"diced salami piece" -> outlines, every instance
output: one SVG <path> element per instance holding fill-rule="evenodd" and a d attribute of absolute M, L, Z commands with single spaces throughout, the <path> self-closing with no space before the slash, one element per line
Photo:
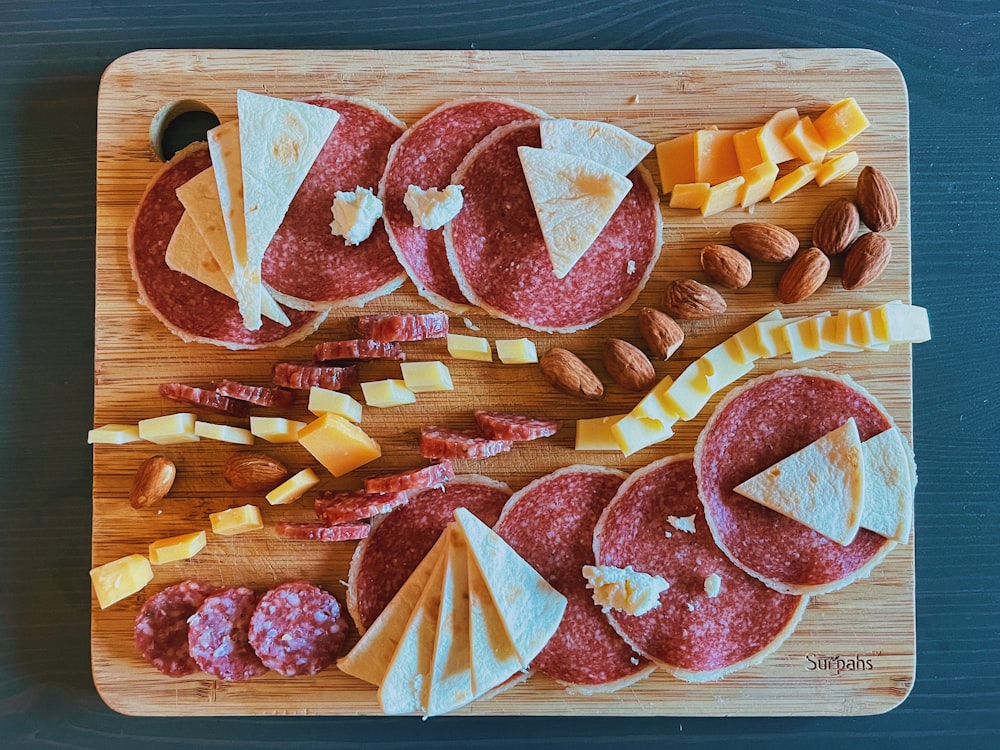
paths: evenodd
<path fill-rule="evenodd" d="M 558 630 L 531 664 L 531 668 L 540 670 L 578 693 L 609 692 L 633 683 L 649 675 L 653 667 L 618 636 L 594 601 L 582 571 L 583 565 L 594 565 L 593 532 L 600 516 L 626 477 L 623 472 L 605 468 L 579 465 L 564 468 L 531 483 L 510 498 L 494 529 L 509 545 L 555 588 L 567 598 L 567 606 Z"/>
<path fill-rule="evenodd" d="M 277 535 L 292 539 L 327 542 L 350 541 L 364 539 L 370 534 L 370 525 L 366 523 L 345 523 L 332 526 L 322 523 L 298 522 L 279 522 L 274 526 Z"/>
<path fill-rule="evenodd" d="M 534 330 L 566 333 L 588 328 L 629 308 L 645 285 L 660 254 L 662 223 L 657 190 L 648 172 L 640 165 L 628 175 L 633 185 L 598 237 L 563 279 L 557 278 L 538 222 L 517 151 L 519 146 L 541 147 L 538 122 L 517 123 L 498 129 L 472 150 L 452 178 L 464 187 L 464 209 L 444 228 L 444 239 L 453 272 L 466 298 L 489 313 Z"/>
<path fill-rule="evenodd" d="M 511 441 L 528 441 L 553 435 L 561 428 L 561 421 L 533 418 L 515 414 L 500 412 L 480 410 L 474 410 L 473 415 L 479 430 L 485 436 L 496 439 Z"/>
<path fill-rule="evenodd" d="M 421 428 L 420 451 L 422 456 L 429 459 L 475 459 L 491 457 L 512 450 L 512 441 L 484 437 L 474 430 L 459 430 L 430 425 Z"/>
<path fill-rule="evenodd" d="M 245 328 L 236 302 L 187 275 L 172 270 L 165 263 L 166 250 L 172 235 L 185 210 L 176 196 L 176 189 L 212 164 L 206 143 L 199 143 L 178 152 L 151 180 L 140 202 L 128 231 L 128 255 L 133 277 L 138 287 L 139 299 L 169 330 L 185 341 L 207 343 L 234 349 L 254 349 L 283 346 L 305 338 L 316 330 L 326 317 L 326 312 L 286 310 L 292 325 L 286 327 L 266 318 L 258 330 L 250 331 Z"/>
<path fill-rule="evenodd" d="M 509 100 L 497 99 L 460 99 L 443 104 L 414 124 L 392 147 L 380 186 L 380 197 L 384 204 L 384 221 L 393 250 L 420 294 L 437 306 L 456 314 L 466 313 L 472 307 L 459 288 L 449 266 L 441 230 L 426 230 L 414 224 L 413 216 L 402 201 L 409 186 L 444 189 L 451 183 L 452 174 L 472 148 L 497 127 L 516 121 L 529 120 L 547 116 L 541 110 Z"/>
<path fill-rule="evenodd" d="M 263 258 L 262 279 L 278 301 L 298 309 L 326 310 L 332 307 L 358 307 L 399 287 L 406 276 L 391 248 L 382 222 L 377 223 L 368 239 L 357 245 L 348 245 L 342 237 L 332 233 L 330 225 L 333 218 L 331 208 L 337 191 L 353 191 L 358 187 L 375 189 L 384 169 L 389 149 L 405 129 L 405 124 L 383 107 L 367 99 L 324 95 L 303 99 L 310 104 L 336 110 L 341 117 L 306 176 Z"/>
<path fill-rule="evenodd" d="M 670 587 L 659 595 L 659 606 L 637 617 L 611 608 L 606 615 L 620 635 L 636 649 L 687 682 L 713 680 L 760 662 L 791 634 L 805 610 L 808 598 L 778 593 L 733 565 L 716 545 L 699 503 L 694 469 L 690 454 L 662 459 L 632 474 L 605 510 L 593 535 L 597 564 L 631 569 L 665 579 Z M 677 519 L 693 520 L 692 531 Z"/>
<path fill-rule="evenodd" d="M 342 651 L 346 640 L 348 626 L 339 601 L 330 593 L 310 583 L 297 581 L 282 584 L 265 593 L 258 603 L 250 622 L 249 641 L 265 666 L 284 676 L 312 675 L 321 671 L 334 662 Z"/>
<path fill-rule="evenodd" d="M 251 646 L 248 639 L 250 621 L 259 598 L 256 592 L 246 587 L 232 587 L 207 597 L 194 615 L 189 618 L 188 642 L 191 656 L 203 671 L 222 680 L 234 682 L 247 680 L 264 674 L 267 670 Z"/>
<path fill-rule="evenodd" d="M 362 634 L 375 620 L 434 544 L 447 525 L 453 521 L 455 508 L 465 507 L 490 527 L 494 524 L 511 492 L 506 485 L 481 475 L 459 475 L 439 488 L 426 489 L 412 494 L 407 504 L 373 521 L 371 535 L 356 548 L 350 567 L 347 606 L 357 627 Z"/>
<path fill-rule="evenodd" d="M 353 339 L 355 340 L 321 342 L 314 347 L 313 357 L 315 361 L 320 362 L 383 359 L 404 361 L 405 355 L 398 343 L 379 341 L 368 339 Z"/>
<path fill-rule="evenodd" d="M 350 491 L 322 492 L 315 500 L 315 511 L 318 519 L 329 526 L 368 519 L 380 514 L 387 513 L 407 502 L 408 498 L 406 492 L 372 493 L 363 490 Z"/>
<path fill-rule="evenodd" d="M 381 342 L 390 342 L 413 341 L 446 337 L 449 331 L 448 315 L 442 311 L 428 314 L 382 314 L 359 317 L 357 323 L 359 335 Z"/>
<path fill-rule="evenodd" d="M 247 404 L 242 401 L 231 398 L 216 391 L 199 388 L 179 383 L 166 383 L 159 386 L 159 395 L 174 401 L 196 405 L 216 412 L 238 417 L 245 417 L 249 412 Z"/>
<path fill-rule="evenodd" d="M 311 363 L 279 362 L 272 365 L 272 382 L 276 385 L 293 389 L 308 390 L 314 386 L 334 390 L 342 390 L 359 383 L 357 365 L 334 366 L 330 365 L 316 365 Z"/>
<path fill-rule="evenodd" d="M 248 402 L 263 407 L 289 408 L 294 402 L 294 393 L 286 389 L 247 385 L 229 380 L 223 380 L 216 385 L 217 392 L 230 398 Z"/>
<path fill-rule="evenodd" d="M 160 672 L 171 677 L 180 677 L 197 672 L 199 668 L 191 656 L 188 643 L 188 620 L 200 607 L 206 598 L 217 590 L 215 586 L 192 579 L 168 587 L 145 602 L 136 618 L 134 628 L 134 642 L 139 653 Z"/>
<path fill-rule="evenodd" d="M 709 420 L 696 443 L 695 460 L 699 491 L 707 519 L 717 543 L 735 564 L 782 593 L 817 594 L 835 590 L 866 576 L 897 544 L 869 530 L 860 529 L 850 545 L 840 545 L 800 523 L 734 492 L 736 486 L 854 418 L 862 442 L 890 428 L 894 422 L 877 400 L 848 377 L 800 368 L 762 376 L 728 393 Z"/>
<path fill-rule="evenodd" d="M 394 474 L 380 476 L 364 479 L 365 491 L 386 493 L 395 492 L 411 492 L 422 489 L 438 487 L 455 476 L 455 472 L 451 461 L 444 459 L 439 462 L 416 470 Z"/>

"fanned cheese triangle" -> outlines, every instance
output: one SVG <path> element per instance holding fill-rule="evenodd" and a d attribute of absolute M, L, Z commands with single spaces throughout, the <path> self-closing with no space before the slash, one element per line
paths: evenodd
<path fill-rule="evenodd" d="M 864 493 L 864 505 L 861 520 L 862 527 L 899 542 L 907 542 L 910 533 L 916 476 L 913 455 L 908 443 L 896 426 L 862 443 L 862 451 L 865 476 Z"/>
<path fill-rule="evenodd" d="M 173 270 L 184 274 L 233 299 L 235 297 L 228 279 L 212 255 L 189 212 L 184 211 L 169 241 L 165 256 L 165 264 Z"/>
<path fill-rule="evenodd" d="M 604 122 L 554 118 L 540 120 L 540 127 L 542 148 L 577 155 L 604 165 L 621 175 L 627 175 L 652 151 L 653 145 L 612 124 Z"/>
<path fill-rule="evenodd" d="M 473 557 L 471 548 L 466 545 L 469 598 L 469 627 L 471 650 L 471 666 L 474 693 L 479 696 L 498 686 L 516 673 L 527 668 L 528 663 L 521 660 L 514 645 L 511 641 L 503 621 L 489 591 L 488 587 Z"/>
<path fill-rule="evenodd" d="M 523 146 L 517 148 L 519 157 L 556 278 L 564 278 L 592 245 L 632 187 L 630 180 L 600 163 L 571 154 Z"/>
<path fill-rule="evenodd" d="M 736 492 L 806 525 L 835 542 L 846 545 L 853 541 L 861 522 L 864 497 L 864 478 L 860 440 L 855 421 L 852 417 L 845 424 L 747 480 L 735 488 Z"/>

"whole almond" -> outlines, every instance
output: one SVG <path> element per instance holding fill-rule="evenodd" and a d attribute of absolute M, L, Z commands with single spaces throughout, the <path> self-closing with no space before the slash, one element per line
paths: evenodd
<path fill-rule="evenodd" d="M 129 494 L 129 501 L 132 508 L 139 509 L 148 507 L 158 502 L 170 492 L 176 476 L 176 467 L 172 461 L 161 455 L 156 455 L 147 459 L 139 466 L 133 479 Z"/>
<path fill-rule="evenodd" d="M 729 246 L 712 244 L 704 247 L 701 252 L 701 266 L 711 279 L 722 286 L 731 289 L 737 289 L 746 287 L 752 279 L 752 267 L 749 259 L 737 250 Z"/>
<path fill-rule="evenodd" d="M 865 166 L 859 176 L 857 186 L 857 201 L 861 219 L 874 232 L 888 232 L 899 223 L 899 204 L 897 195 L 887 177 L 875 167 Z"/>
<path fill-rule="evenodd" d="M 245 492 L 268 492 L 288 477 L 288 469 L 279 461 L 264 454 L 256 453 L 238 453 L 228 459 L 224 467 L 224 478 L 234 489 Z"/>
<path fill-rule="evenodd" d="M 630 343 L 619 338 L 610 338 L 602 342 L 602 355 L 604 363 L 609 375 L 622 387 L 630 391 L 643 391 L 652 386 L 656 379 L 656 373 L 650 361 L 642 351 Z"/>
<path fill-rule="evenodd" d="M 807 298 L 820 288 L 827 277 L 830 269 L 830 260 L 820 248 L 814 247 L 801 251 L 796 255 L 781 276 L 778 286 L 778 299 L 785 304 L 792 304 L 803 300 Z"/>
<path fill-rule="evenodd" d="M 812 236 L 813 244 L 825 253 L 830 256 L 842 253 L 850 246 L 857 234 L 860 224 L 860 218 L 858 208 L 850 198 L 841 197 L 833 200 L 826 206 L 819 216 L 814 226 Z"/>
<path fill-rule="evenodd" d="M 670 281 L 663 295 L 662 306 L 670 314 L 680 319 L 691 320 L 708 318 L 725 312 L 727 307 L 725 301 L 717 291 L 692 279 Z"/>
<path fill-rule="evenodd" d="M 657 359 L 666 360 L 680 347 L 684 339 L 684 332 L 680 327 L 670 316 L 654 308 L 644 307 L 638 313 L 638 327 L 643 338 Z"/>
<path fill-rule="evenodd" d="M 734 225 L 730 230 L 730 235 L 737 248 L 752 259 L 767 262 L 783 262 L 792 258 L 799 248 L 799 241 L 793 233 L 779 226 L 765 222 L 745 222 Z"/>
<path fill-rule="evenodd" d="M 872 232 L 860 236 L 846 253 L 841 280 L 843 288 L 849 290 L 861 289 L 876 280 L 886 268 L 891 257 L 891 243 L 884 235 Z"/>
<path fill-rule="evenodd" d="M 602 383 L 595 373 L 578 357 L 570 351 L 560 348 L 553 348 L 546 352 L 540 359 L 540 365 L 543 373 L 551 383 L 559 389 L 568 394 L 588 399 L 600 399 L 604 393 L 604 388 Z"/>

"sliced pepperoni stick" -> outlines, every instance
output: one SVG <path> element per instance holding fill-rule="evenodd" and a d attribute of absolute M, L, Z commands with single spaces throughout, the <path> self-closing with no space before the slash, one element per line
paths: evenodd
<path fill-rule="evenodd" d="M 352 340 L 323 342 L 316 345 L 313 352 L 313 357 L 316 362 L 334 362 L 356 360 L 382 359 L 404 361 L 405 355 L 398 343 L 392 342 L 377 341 L 372 339 L 354 339 Z"/>
<path fill-rule="evenodd" d="M 480 410 L 474 410 L 473 415 L 479 430 L 483 435 L 495 439 L 510 441 L 528 441 L 553 435 L 561 428 L 561 421 L 535 418 L 509 413 Z"/>
<path fill-rule="evenodd" d="M 256 592 L 246 587 L 232 587 L 207 597 L 197 611 L 189 620 L 188 642 L 191 656 L 203 671 L 222 680 L 234 682 L 243 681 L 264 674 L 267 670 L 248 642 L 250 620 L 259 598 Z"/>
<path fill-rule="evenodd" d="M 342 390 L 358 383 L 357 365 L 335 366 L 316 365 L 309 363 L 279 362 L 272 365 L 272 381 L 275 385 L 294 389 L 307 390 L 315 386 L 333 390 Z"/>
<path fill-rule="evenodd" d="M 438 463 L 408 472 L 374 477 L 365 479 L 364 484 L 366 491 L 383 493 L 412 491 L 436 487 L 453 478 L 455 473 L 452 463 L 447 459 L 443 459 Z"/>
<path fill-rule="evenodd" d="M 381 342 L 392 342 L 413 341 L 446 337 L 449 330 L 448 316 L 443 311 L 426 314 L 384 314 L 359 317 L 357 323 L 359 335 Z"/>
<path fill-rule="evenodd" d="M 285 389 L 260 386 L 252 386 L 225 379 L 217 384 L 216 391 L 221 394 L 230 398 L 251 403 L 260 406 L 267 407 L 288 408 L 294 403 L 294 393 Z"/>
<path fill-rule="evenodd" d="M 491 457 L 512 450 L 512 441 L 502 440 L 484 437 L 473 430 L 458 430 L 430 425 L 421 428 L 420 451 L 422 456 L 429 459 L 471 459 Z"/>
<path fill-rule="evenodd" d="M 195 614 L 207 598 L 217 590 L 215 586 L 192 579 L 168 587 L 145 602 L 136 618 L 134 628 L 134 643 L 140 654 L 157 670 L 170 677 L 180 677 L 199 671 L 198 664 L 192 659 L 188 642 L 188 618 Z"/>
<path fill-rule="evenodd" d="M 370 493 L 363 490 L 355 491 L 325 492 L 320 494 L 315 501 L 315 509 L 318 520 L 329 525 L 334 525 L 368 519 L 376 515 L 386 513 L 406 503 L 408 498 L 405 492 L 383 493 Z"/>
<path fill-rule="evenodd" d="M 291 539 L 330 542 L 347 541 L 364 539 L 369 535 L 370 527 L 368 523 L 346 523 L 333 526 L 316 522 L 286 522 L 282 521 L 275 524 L 275 530 L 278 535 Z"/>
<path fill-rule="evenodd" d="M 247 403 L 233 399 L 214 391 L 186 385 L 179 383 L 164 383 L 159 386 L 159 394 L 164 398 L 183 403 L 188 403 L 221 413 L 236 417 L 245 417 L 249 411 Z"/>

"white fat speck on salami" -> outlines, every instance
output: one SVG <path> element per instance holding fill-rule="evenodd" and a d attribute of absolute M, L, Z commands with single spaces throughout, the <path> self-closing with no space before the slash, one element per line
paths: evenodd
<path fill-rule="evenodd" d="M 540 123 L 542 148 L 577 155 L 602 164 L 622 175 L 627 175 L 652 151 L 653 145 L 610 123 L 560 118 L 545 120 Z"/>

